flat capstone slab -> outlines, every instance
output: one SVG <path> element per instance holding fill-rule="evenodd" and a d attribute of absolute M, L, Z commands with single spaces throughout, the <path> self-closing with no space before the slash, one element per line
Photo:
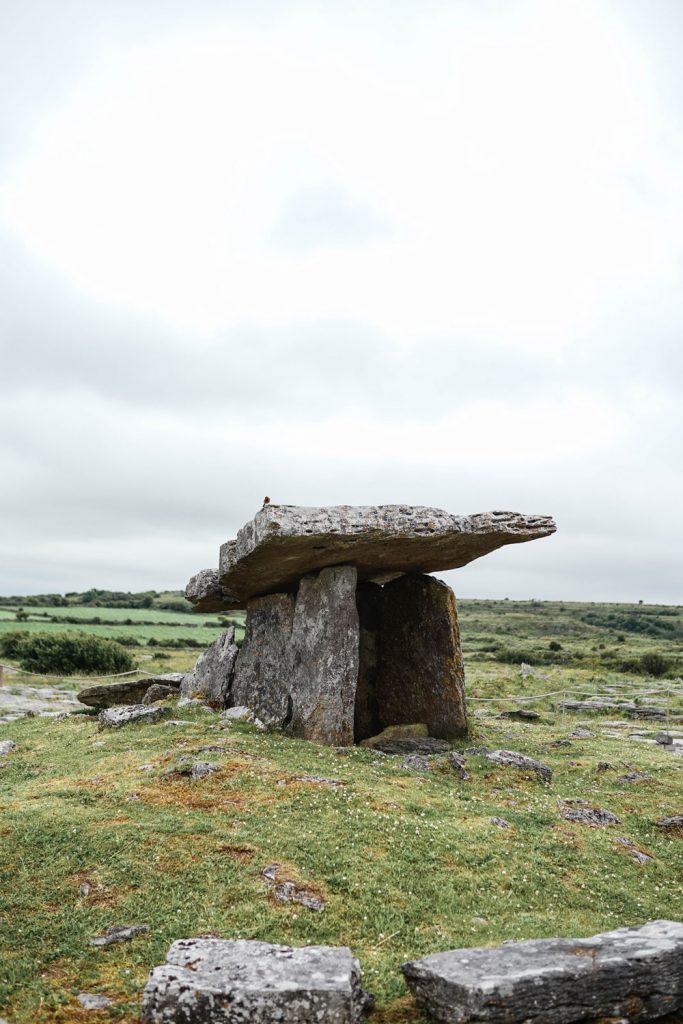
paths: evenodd
<path fill-rule="evenodd" d="M 489 1021 L 504 1024 L 562 1024 L 601 1017 L 648 1021 L 683 1008 L 683 923 L 659 920 L 634 928 L 624 928 L 583 939 L 552 939 L 505 943 L 495 948 L 458 949 L 431 955 L 404 965 L 402 969 L 412 994 L 436 1021 L 451 1024 Z"/>
<path fill-rule="evenodd" d="M 292 588 L 302 576 L 339 564 L 355 565 L 360 580 L 373 579 L 381 582 L 403 572 L 426 573 L 457 568 L 505 545 L 537 539 L 555 533 L 556 527 L 552 517 L 500 511 L 464 516 L 453 515 L 441 509 L 407 505 L 308 507 L 268 504 L 238 532 L 237 538 L 221 546 L 218 571 L 204 570 L 190 580 L 185 594 L 199 611 L 244 608 L 248 598 Z"/>
<path fill-rule="evenodd" d="M 360 985 L 360 965 L 347 947 L 311 946 L 296 948 L 257 941 L 196 938 L 179 940 L 170 947 L 165 964 L 151 971 L 143 996 L 143 1018 L 156 1024 L 282 1024 L 357 1024 L 371 1001 Z"/>

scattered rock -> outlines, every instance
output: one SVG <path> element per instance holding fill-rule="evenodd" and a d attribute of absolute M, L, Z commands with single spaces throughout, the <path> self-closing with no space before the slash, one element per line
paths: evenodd
<path fill-rule="evenodd" d="M 237 657 L 239 650 L 235 642 L 235 630 L 233 625 L 224 630 L 209 648 L 200 655 L 193 669 L 184 676 L 181 689 L 184 696 L 200 696 L 202 700 L 217 708 L 225 707 L 229 701 Z"/>
<path fill-rule="evenodd" d="M 281 879 L 279 865 L 273 864 L 266 867 L 261 874 L 268 888 L 272 890 L 275 898 L 281 902 L 290 903 L 297 903 L 314 912 L 321 913 L 325 908 L 325 903 L 317 894 L 305 888 L 299 886 L 290 879 Z"/>
<path fill-rule="evenodd" d="M 412 771 L 428 772 L 433 770 L 433 766 L 428 757 L 426 756 L 414 753 L 405 757 L 402 763 L 402 768 Z"/>
<path fill-rule="evenodd" d="M 508 829 L 511 827 L 510 823 L 506 820 L 496 816 L 492 816 L 490 819 L 491 823 L 497 827 L 503 829 Z"/>
<path fill-rule="evenodd" d="M 222 719 L 249 722 L 253 722 L 255 718 L 254 712 L 248 707 L 243 705 L 236 706 L 226 709 L 222 714 Z"/>
<path fill-rule="evenodd" d="M 79 993 L 77 998 L 84 1010 L 94 1011 L 104 1009 L 113 1004 L 113 1000 L 103 995 L 84 993 Z"/>
<path fill-rule="evenodd" d="M 181 697 L 177 704 L 177 708 L 186 707 L 194 707 L 205 712 L 212 714 L 216 713 L 215 709 L 207 704 L 199 698 Z"/>
<path fill-rule="evenodd" d="M 560 815 L 563 819 L 593 827 L 603 827 L 615 824 L 620 824 L 620 819 L 611 812 L 605 809 L 592 807 L 587 801 L 579 800 L 559 800 Z"/>
<path fill-rule="evenodd" d="M 527 721 L 538 721 L 541 717 L 539 713 L 532 710 L 520 708 L 502 712 L 498 717 L 504 719 L 509 719 Z"/>
<path fill-rule="evenodd" d="M 642 865 L 653 860 L 653 858 L 639 849 L 631 840 L 626 837 L 617 837 L 612 840 L 614 844 L 622 846 L 626 848 L 633 860 Z"/>
<path fill-rule="evenodd" d="M 195 724 L 190 720 L 182 720 L 172 719 L 164 722 L 163 724 L 166 726 L 186 726 Z"/>
<path fill-rule="evenodd" d="M 129 706 L 105 708 L 98 716 L 98 721 L 101 729 L 109 728 L 116 729 L 137 722 L 143 722 L 147 724 L 155 723 L 170 714 L 170 709 L 162 706 L 147 706 L 138 704 Z"/>
<path fill-rule="evenodd" d="M 79 887 L 79 893 L 83 898 L 87 898 L 91 890 L 91 885 L 87 882 L 83 882 Z"/>
<path fill-rule="evenodd" d="M 658 827 L 668 831 L 683 831 L 683 814 L 675 815 L 658 819 L 655 823 Z"/>
<path fill-rule="evenodd" d="M 593 735 L 590 730 L 581 727 L 577 727 L 571 732 L 570 736 L 574 738 L 589 738 Z"/>
<path fill-rule="evenodd" d="M 624 928 L 583 939 L 546 939 L 504 943 L 496 948 L 458 949 L 431 955 L 402 966 L 409 987 L 421 1008 L 426 1009 L 439 1024 L 458 1024 L 470 1020 L 500 1024 L 540 1024 L 551 1021 L 561 1024 L 601 1017 L 649 1020 L 680 1009 L 683 1005 L 683 924 L 671 921 L 654 921 L 636 928 Z"/>
<path fill-rule="evenodd" d="M 667 732 L 660 732 L 655 735 L 655 742 L 660 745 L 665 746 L 673 744 L 673 737 Z"/>
<path fill-rule="evenodd" d="M 198 780 L 216 772 L 220 770 L 221 766 L 216 763 L 201 761 L 195 761 L 191 756 L 187 755 L 180 758 L 175 766 L 170 768 L 163 773 L 163 778 L 170 779 L 177 777 L 188 777 L 193 780 Z"/>
<path fill-rule="evenodd" d="M 523 662 L 520 665 L 520 673 L 523 678 L 533 677 L 536 673 L 534 667 L 527 663 Z"/>
<path fill-rule="evenodd" d="M 510 750 L 490 750 L 486 748 L 470 748 L 470 752 L 477 752 L 493 763 L 505 766 L 509 766 L 532 771 L 543 781 L 548 782 L 552 781 L 552 769 L 540 761 Z"/>
<path fill-rule="evenodd" d="M 183 673 L 168 673 L 157 676 L 148 676 L 143 678 L 87 687 L 78 693 L 78 699 L 81 704 L 96 707 L 109 707 L 138 704 L 143 700 L 144 696 L 152 685 L 162 685 L 170 687 L 177 693 L 180 689 Z"/>
<path fill-rule="evenodd" d="M 178 696 L 179 692 L 177 688 L 164 684 L 153 684 L 145 693 L 142 700 L 143 705 L 149 705 L 168 698 Z"/>
<path fill-rule="evenodd" d="M 154 1024 L 200 1024 L 221 1019 L 226 1024 L 254 1024 L 277 1021 L 281 1024 L 358 1024 L 373 1000 L 361 987 L 360 965 L 347 947 L 311 946 L 296 948 L 256 941 L 211 939 L 181 939 L 173 943 L 167 955 L 167 963 L 151 970 L 143 995 L 143 1017 Z"/>
<path fill-rule="evenodd" d="M 547 746 L 555 748 L 566 747 L 571 747 L 571 742 L 567 739 L 558 739 L 550 742 Z"/>
<path fill-rule="evenodd" d="M 5 756 L 10 753 L 17 749 L 17 745 L 14 741 L 8 740 L 2 740 L 0 743 L 0 756 Z"/>
<path fill-rule="evenodd" d="M 610 770 L 616 771 L 616 768 L 609 762 L 603 761 L 598 763 L 596 767 L 596 771 L 601 773 Z"/>
<path fill-rule="evenodd" d="M 652 777 L 637 770 L 633 770 L 627 774 L 618 777 L 616 781 L 620 783 L 633 783 L 643 781 L 651 781 Z"/>
<path fill-rule="evenodd" d="M 102 947 L 126 942 L 131 940 L 138 935 L 149 931 L 149 926 L 145 925 L 129 925 L 125 926 L 113 926 L 108 928 L 99 936 L 92 938 L 89 943 L 92 946 Z"/>
<path fill-rule="evenodd" d="M 470 778 L 469 774 L 466 770 L 466 762 L 464 756 L 454 751 L 449 751 L 446 756 L 446 761 L 464 782 Z"/>

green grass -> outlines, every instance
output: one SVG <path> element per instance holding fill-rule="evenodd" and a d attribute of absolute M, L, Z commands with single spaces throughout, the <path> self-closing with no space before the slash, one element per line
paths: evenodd
<path fill-rule="evenodd" d="M 175 938 L 205 933 L 291 943 L 345 943 L 362 959 L 365 983 L 378 997 L 377 1021 L 395 1024 L 420 1021 L 397 968 L 407 959 L 449 947 L 489 944 L 513 938 L 590 934 L 614 927 L 683 914 L 683 841 L 655 828 L 656 817 L 681 812 L 683 761 L 655 747 L 595 736 L 559 748 L 547 746 L 552 739 L 566 736 L 577 719 L 557 713 L 549 700 L 540 703 L 544 721 L 530 725 L 474 716 L 471 743 L 515 749 L 544 760 L 556 773 L 549 787 L 525 772 L 497 767 L 479 757 L 469 757 L 470 781 L 462 782 L 451 773 L 414 775 L 401 768 L 401 758 L 380 758 L 361 748 L 343 753 L 234 724 L 228 731 L 214 729 L 215 718 L 182 709 L 193 724 L 179 729 L 157 725 L 100 733 L 95 719 L 80 715 L 58 723 L 29 718 L 2 729 L 20 745 L 0 774 L 2 857 L 0 1008 L 16 1024 L 85 1021 L 73 998 L 78 991 L 100 991 L 116 1001 L 106 1018 L 137 1022 L 144 979 Z M 260 877 L 264 866 L 276 861 L 290 877 L 318 891 L 328 904 L 322 915 L 272 901 Z M 618 814 L 623 825 L 598 831 L 564 821 L 557 814 L 557 798 L 585 798 Z M 486 697 L 521 691 L 518 672 L 503 664 L 470 665 L 469 692 Z M 221 772 L 202 781 L 164 780 L 161 773 L 187 753 L 222 764 Z M 150 933 L 109 951 L 90 947 L 87 940 L 109 924 L 148 923 Z M 651 783 L 618 784 L 615 772 L 596 773 L 596 762 L 624 760 L 651 774 Z M 641 868 L 611 839 L 625 834 L 656 859 Z M 298 774 L 323 775 L 346 783 L 336 791 L 290 781 Z M 552 683 L 577 683 L 594 693 L 598 681 L 554 667 Z M 532 677 L 523 684 L 527 692 L 542 692 L 549 681 Z M 503 832 L 490 824 L 492 814 L 507 819 L 513 827 Z M 198 753 L 204 744 L 226 744 L 224 752 Z M 82 898 L 78 885 L 87 880 L 93 889 Z M 154 763 L 153 771 L 139 772 L 143 763 Z"/>

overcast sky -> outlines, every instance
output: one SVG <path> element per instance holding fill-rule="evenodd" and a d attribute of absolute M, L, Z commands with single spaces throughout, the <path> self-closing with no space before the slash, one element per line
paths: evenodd
<path fill-rule="evenodd" d="M 218 546 L 256 512 L 266 492 L 274 502 L 310 505 L 411 503 L 466 513 L 502 509 L 555 515 L 559 532 L 551 539 L 505 549 L 447 577 L 460 596 L 683 602 L 681 446 L 683 353 L 683 4 L 678 0 L 377 0 L 326 2 L 243 0 L 3 0 L 0 13 L 0 593 L 179 587 L 196 571 L 216 564 Z"/>

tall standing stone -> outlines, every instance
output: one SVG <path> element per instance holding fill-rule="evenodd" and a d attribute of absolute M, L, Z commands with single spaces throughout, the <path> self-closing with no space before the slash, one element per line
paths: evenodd
<path fill-rule="evenodd" d="M 375 694 L 381 727 L 404 723 L 426 723 L 431 736 L 447 738 L 466 733 L 467 727 L 463 664 L 454 592 L 444 583 L 428 575 L 408 574 L 391 581 L 383 587 L 379 633 L 379 660 L 375 685 Z"/>
<path fill-rule="evenodd" d="M 341 746 L 354 744 L 354 716 L 359 658 L 359 620 L 356 602 L 357 571 L 353 566 L 337 566 L 322 570 L 317 576 L 302 579 L 297 594 L 289 655 L 289 668 L 292 702 L 291 730 L 296 734 L 317 742 Z"/>
<path fill-rule="evenodd" d="M 232 705 L 250 707 L 261 721 L 272 727 L 282 727 L 291 720 L 291 684 L 289 666 L 289 654 L 294 616 L 295 598 L 293 594 L 277 593 L 252 599 L 247 604 L 246 631 L 236 666 L 232 692 Z"/>
<path fill-rule="evenodd" d="M 198 659 L 193 669 L 184 677 L 181 687 L 183 694 L 187 696 L 199 695 L 207 702 L 216 707 L 226 707 L 229 701 L 238 648 L 235 642 L 235 629 L 231 626 L 222 633 L 216 640 Z"/>

